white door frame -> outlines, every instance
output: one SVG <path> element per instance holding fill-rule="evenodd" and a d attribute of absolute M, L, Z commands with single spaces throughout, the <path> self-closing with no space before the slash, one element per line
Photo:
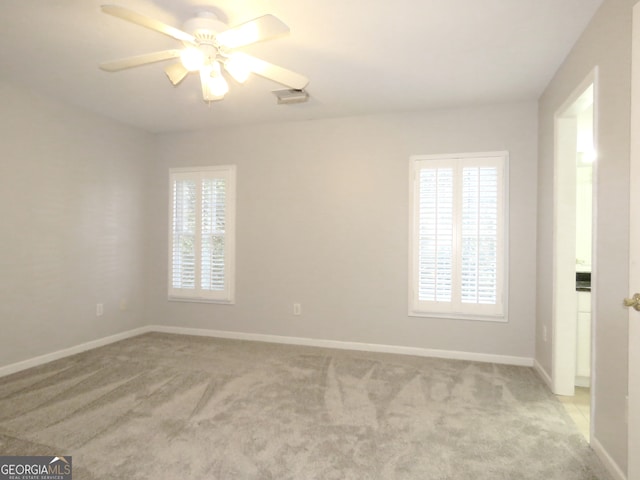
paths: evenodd
<path fill-rule="evenodd" d="M 598 143 L 597 133 L 598 103 L 598 67 L 589 73 L 557 111 L 554 117 L 555 130 L 554 173 L 553 283 L 552 316 L 552 389 L 555 394 L 573 396 L 575 391 L 577 326 L 577 301 L 575 284 L 576 260 L 576 162 L 577 114 L 585 109 L 588 104 L 593 104 L 593 141 L 596 152 Z M 592 275 L 595 279 L 596 249 L 595 227 L 593 228 L 592 249 Z M 595 332 L 594 284 L 592 282 L 592 327 L 590 331 Z M 592 225 L 596 226 L 596 191 L 594 187 L 593 203 L 593 218 Z M 595 337 L 591 335 L 591 362 L 593 367 L 595 359 L 594 352 Z M 591 368 L 591 384 L 593 390 L 595 383 L 595 370 Z M 594 186 L 597 184 L 597 161 L 594 165 Z"/>
<path fill-rule="evenodd" d="M 630 166 L 630 224 L 629 297 L 640 290 L 640 194 L 638 181 L 640 177 L 640 4 L 635 4 L 633 11 L 632 71 L 631 129 Z M 640 313 L 629 307 L 629 361 L 628 370 L 629 374 L 628 397 L 628 457 L 627 476 L 628 480 L 640 480 L 640 457 L 637 453 L 640 449 Z"/>

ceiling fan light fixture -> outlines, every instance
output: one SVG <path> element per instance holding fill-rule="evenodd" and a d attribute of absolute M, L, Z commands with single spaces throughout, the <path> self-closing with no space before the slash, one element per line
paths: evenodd
<path fill-rule="evenodd" d="M 203 98 L 206 102 L 214 101 L 223 99 L 225 94 L 228 92 L 229 88 L 220 71 L 220 66 L 216 61 L 213 64 L 204 66 L 200 71 L 200 75 Z"/>
<path fill-rule="evenodd" d="M 219 97 L 223 97 L 229 91 L 229 87 L 227 83 L 222 76 L 218 75 L 212 76 L 208 79 L 208 86 L 210 91 L 214 96 Z"/>
<path fill-rule="evenodd" d="M 274 15 L 266 14 L 230 28 L 212 12 L 206 11 L 198 13 L 196 17 L 186 21 L 183 31 L 152 18 L 140 14 L 127 8 L 114 5 L 104 5 L 100 8 L 105 13 L 161 33 L 181 42 L 185 48 L 181 50 L 174 49 L 129 57 L 100 64 L 101 69 L 112 72 L 180 57 L 180 62 L 176 62 L 164 69 L 165 73 L 173 85 L 177 86 L 188 76 L 189 72 L 198 72 L 200 78 L 203 97 L 206 103 L 222 99 L 230 89 L 222 74 L 222 68 L 239 83 L 243 83 L 251 73 L 288 87 L 293 91 L 300 92 L 308 85 L 310 79 L 295 72 L 241 52 L 229 52 L 233 49 L 290 33 L 289 27 Z M 299 93 L 292 98 L 279 99 L 279 103 L 293 103 L 293 101 L 304 101 L 308 96 L 305 91 L 306 98 L 301 98 Z"/>
<path fill-rule="evenodd" d="M 196 47 L 187 47 L 182 51 L 180 55 L 180 59 L 182 64 L 187 70 L 191 72 L 199 70 L 202 68 L 205 62 L 205 56 L 204 52 L 200 49 Z"/>

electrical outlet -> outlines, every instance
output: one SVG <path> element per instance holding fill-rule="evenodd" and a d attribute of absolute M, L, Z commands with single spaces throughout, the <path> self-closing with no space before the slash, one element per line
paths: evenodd
<path fill-rule="evenodd" d="M 119 307 L 121 311 L 125 311 L 128 310 L 128 302 L 126 298 L 122 298 L 120 301 Z"/>
<path fill-rule="evenodd" d="M 547 329 L 546 325 L 543 325 L 542 330 L 543 341 L 546 342 L 548 341 Z"/>
<path fill-rule="evenodd" d="M 293 306 L 293 314 L 297 316 L 301 315 L 301 304 L 299 303 L 294 303 Z"/>
<path fill-rule="evenodd" d="M 104 314 L 104 307 L 102 303 L 98 303 L 97 305 L 96 303 L 96 316 L 100 317 L 101 316 Z"/>

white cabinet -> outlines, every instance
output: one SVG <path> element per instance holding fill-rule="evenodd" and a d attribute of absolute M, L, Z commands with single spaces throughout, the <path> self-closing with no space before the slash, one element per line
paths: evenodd
<path fill-rule="evenodd" d="M 591 292 L 577 291 L 577 337 L 576 360 L 576 385 L 586 387 L 590 386 L 591 354 Z"/>

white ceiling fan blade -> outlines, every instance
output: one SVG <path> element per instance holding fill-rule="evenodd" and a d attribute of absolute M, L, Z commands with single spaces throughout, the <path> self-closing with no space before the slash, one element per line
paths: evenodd
<path fill-rule="evenodd" d="M 217 35 L 216 38 L 219 44 L 225 47 L 231 48 L 235 48 L 276 37 L 277 36 L 288 34 L 290 30 L 288 26 L 279 19 L 273 15 L 268 14 L 231 28 Z"/>
<path fill-rule="evenodd" d="M 293 89 L 302 90 L 308 85 L 309 79 L 302 75 L 282 67 L 270 63 L 241 52 L 235 52 L 228 57 L 240 63 L 250 71 L 258 75 L 286 86 Z"/>
<path fill-rule="evenodd" d="M 106 62 L 100 64 L 100 68 L 106 71 L 113 72 L 135 67 L 179 57 L 181 52 L 181 50 L 173 49 L 134 56 Z"/>
<path fill-rule="evenodd" d="M 103 12 L 123 19 L 169 36 L 175 39 L 191 43 L 195 43 L 195 37 L 174 27 L 165 24 L 159 21 L 150 18 L 128 9 L 115 5 L 102 5 L 101 8 Z"/>
<path fill-rule="evenodd" d="M 182 82 L 190 72 L 185 68 L 181 62 L 180 62 L 167 66 L 164 70 L 167 76 L 173 85 L 176 86 Z"/>

